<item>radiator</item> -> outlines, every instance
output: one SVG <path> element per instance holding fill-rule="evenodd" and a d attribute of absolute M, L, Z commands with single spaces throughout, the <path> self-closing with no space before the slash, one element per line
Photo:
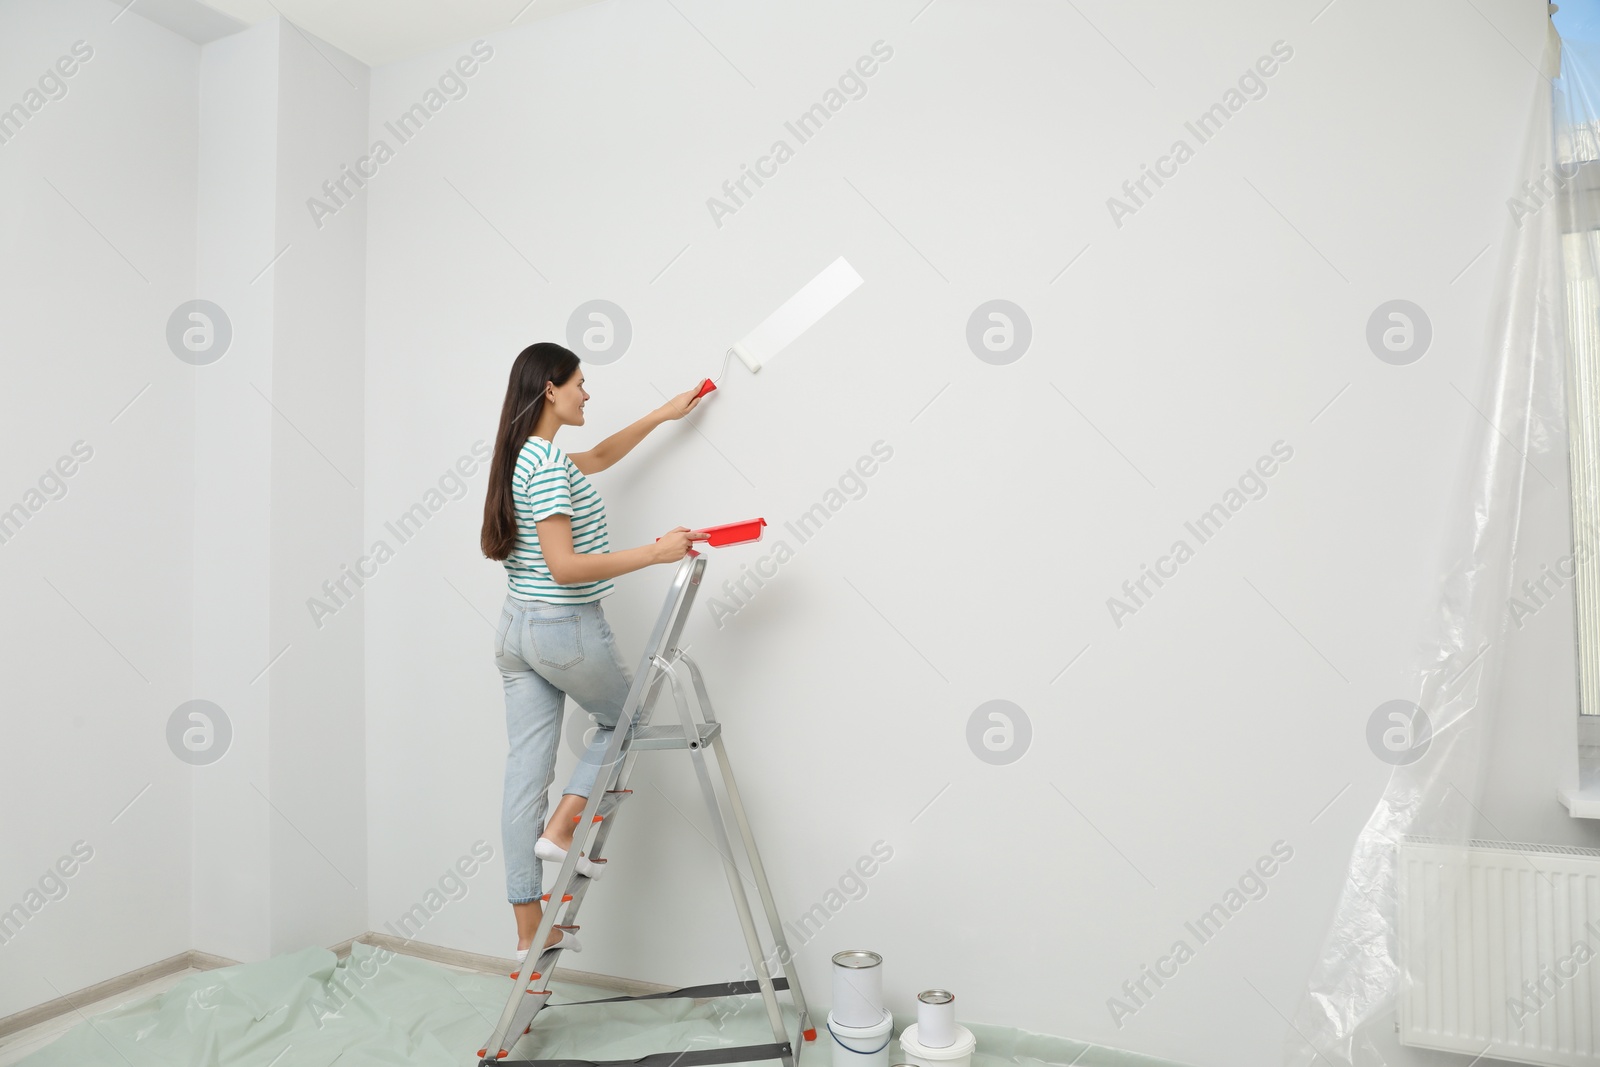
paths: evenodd
<path fill-rule="evenodd" d="M 1398 872 L 1398 1024 L 1401 1044 L 1551 1067 L 1594 1067 L 1600 1060 L 1600 850 L 1476 840 L 1464 842 L 1409 836 L 1400 844 Z"/>

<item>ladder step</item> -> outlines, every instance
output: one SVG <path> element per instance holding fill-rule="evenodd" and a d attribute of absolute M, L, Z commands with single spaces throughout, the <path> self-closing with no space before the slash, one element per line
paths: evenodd
<path fill-rule="evenodd" d="M 535 964 L 538 969 L 533 971 L 530 981 L 537 980 L 553 966 L 555 961 L 563 950 L 559 944 L 543 949 Z M 556 928 L 561 929 L 578 930 L 579 926 L 557 924 Z M 517 980 L 520 976 L 520 970 L 510 972 L 510 978 Z M 529 989 L 529 994 L 537 992 Z"/>
<path fill-rule="evenodd" d="M 532 995 L 523 997 L 514 1014 L 512 1025 L 506 1034 L 525 1034 L 530 1030 L 539 1010 L 549 1003 L 548 990 L 538 991 L 529 989 L 528 994 L 538 993 L 542 995 Z"/>
<path fill-rule="evenodd" d="M 786 1058 L 792 1054 L 792 1045 L 788 1042 L 755 1045 L 659 1052 L 633 1059 L 592 1061 L 577 1059 L 547 1059 L 513 1060 L 501 1058 L 484 1061 L 491 1064 L 497 1063 L 502 1067 L 699 1067 L 705 1065 L 738 1063 Z"/>
<path fill-rule="evenodd" d="M 721 726 L 719 722 L 697 724 L 697 735 L 686 735 L 683 725 L 647 726 L 636 728 L 632 736 L 623 742 L 628 748 L 641 751 L 648 750 L 685 749 L 695 745 L 702 748 L 720 733 Z"/>
<path fill-rule="evenodd" d="M 608 789 L 604 794 L 598 807 L 598 816 L 602 818 L 612 815 L 624 800 L 633 794 L 633 789 L 624 789 L 620 790 Z"/>

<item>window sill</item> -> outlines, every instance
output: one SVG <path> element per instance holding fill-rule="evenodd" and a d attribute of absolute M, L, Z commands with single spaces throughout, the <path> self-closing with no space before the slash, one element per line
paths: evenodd
<path fill-rule="evenodd" d="M 1558 796 L 1573 818 L 1600 819 L 1600 789 L 1592 787 L 1588 789 L 1558 789 Z"/>

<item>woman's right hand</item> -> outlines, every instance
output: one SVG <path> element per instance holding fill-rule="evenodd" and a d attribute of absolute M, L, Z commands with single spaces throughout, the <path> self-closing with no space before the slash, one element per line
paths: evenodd
<path fill-rule="evenodd" d="M 675 562 L 684 558 L 693 542 L 707 540 L 708 534 L 695 532 L 680 526 L 661 536 L 655 544 L 656 562 L 661 563 Z"/>

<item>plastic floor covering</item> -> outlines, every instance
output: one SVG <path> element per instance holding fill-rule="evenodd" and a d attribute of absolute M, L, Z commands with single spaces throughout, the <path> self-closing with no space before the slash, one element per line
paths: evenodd
<path fill-rule="evenodd" d="M 349 957 L 342 960 L 326 949 L 312 948 L 262 961 L 193 974 L 163 993 L 81 1020 L 57 1041 L 19 1061 L 18 1067 L 263 1067 L 467 1067 L 478 1062 L 476 1053 L 503 1007 L 511 985 L 509 977 L 462 972 L 356 942 Z M 651 1053 L 766 1043 L 773 1038 L 759 995 L 702 1000 L 670 999 L 562 1007 L 562 1003 L 616 996 L 617 992 L 561 981 L 558 971 L 551 983 L 552 1003 L 538 1014 L 532 1031 L 511 1050 L 510 1059 L 628 1060 Z M 1178 1067 L 1167 1061 L 963 1019 L 978 1041 L 972 1067 Z M 802 1044 L 799 1067 L 832 1067 L 831 1037 L 819 1019 L 817 1041 Z M 915 1015 L 895 1013 L 893 1034 L 898 1035 Z M 901 1062 L 897 1039 L 889 1047 L 889 1064 Z M 784 1004 L 790 1034 L 798 1025 L 793 1009 Z"/>

